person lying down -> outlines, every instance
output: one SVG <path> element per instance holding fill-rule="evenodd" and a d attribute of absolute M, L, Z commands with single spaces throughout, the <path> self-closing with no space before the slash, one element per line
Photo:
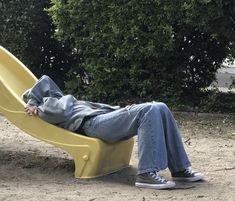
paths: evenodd
<path fill-rule="evenodd" d="M 108 143 L 114 143 L 138 135 L 138 159 L 139 157 L 138 170 L 135 185 L 138 187 L 158 189 L 165 189 L 174 188 L 176 184 L 173 180 L 190 182 L 202 180 L 204 176 L 203 174 L 192 170 L 190 161 L 185 151 L 181 136 L 173 116 L 167 105 L 161 102 L 150 102 L 139 104 L 128 105 L 122 108 L 118 106 L 113 106 L 102 103 L 96 103 L 88 101 L 78 100 L 72 95 L 65 95 L 50 77 L 43 75 L 35 84 L 32 88 L 25 91 L 22 97 L 26 105 L 25 110 L 27 114 L 31 116 L 36 115 L 47 122 L 73 132 L 91 137 L 98 138 Z M 161 176 L 159 172 L 167 168 L 171 171 L 172 180 L 167 180 Z"/>

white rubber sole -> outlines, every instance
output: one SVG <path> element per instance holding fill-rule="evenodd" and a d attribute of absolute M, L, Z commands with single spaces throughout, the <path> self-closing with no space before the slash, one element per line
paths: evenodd
<path fill-rule="evenodd" d="M 180 181 L 193 182 L 201 180 L 204 178 L 204 175 L 200 173 L 197 175 L 196 173 L 195 177 L 173 177 L 171 178 L 175 181 Z"/>
<path fill-rule="evenodd" d="M 165 184 L 152 184 L 144 183 L 136 182 L 135 185 L 136 187 L 143 188 L 157 189 L 158 190 L 165 189 L 169 189 L 174 188 L 176 184 L 174 182 L 170 182 Z"/>

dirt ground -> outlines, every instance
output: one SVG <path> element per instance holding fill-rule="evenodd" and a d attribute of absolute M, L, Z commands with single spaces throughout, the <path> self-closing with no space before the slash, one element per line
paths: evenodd
<path fill-rule="evenodd" d="M 216 200 L 231 201 L 235 200 L 235 115 L 223 115 L 176 113 L 175 116 L 181 131 L 184 143 L 194 168 L 205 173 L 205 180 L 189 184 L 185 183 L 177 183 L 177 188 L 172 190 L 161 190 L 139 189 L 134 186 L 137 163 L 137 154 L 136 141 L 130 164 L 130 167 L 116 173 L 99 178 L 86 180 L 79 179 L 75 179 L 73 173 L 74 169 L 74 165 L 69 155 L 61 150 L 55 147 L 35 139 L 21 131 L 0 115 L 0 201 L 71 201 L 127 201 L 170 200 Z M 170 179 L 170 175 L 167 170 L 162 173 L 166 178 Z"/>

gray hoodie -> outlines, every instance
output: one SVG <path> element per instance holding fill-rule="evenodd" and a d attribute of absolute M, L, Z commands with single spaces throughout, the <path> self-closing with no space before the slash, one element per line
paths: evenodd
<path fill-rule="evenodd" d="M 108 113 L 116 110 L 120 108 L 119 106 L 111 106 L 106 104 L 100 103 L 96 103 L 87 101 L 83 101 L 77 100 L 74 96 L 70 95 L 64 95 L 59 88 L 49 76 L 43 75 L 35 84 L 32 88 L 26 91 L 22 96 L 24 101 L 28 104 L 32 106 L 38 106 L 38 113 L 39 117 L 46 121 L 50 123 L 69 130 L 75 132 L 81 132 L 81 126 L 84 120 L 87 118 L 102 114 Z"/>

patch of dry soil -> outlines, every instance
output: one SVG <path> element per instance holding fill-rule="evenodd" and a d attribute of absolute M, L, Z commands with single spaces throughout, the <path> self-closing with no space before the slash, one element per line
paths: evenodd
<path fill-rule="evenodd" d="M 56 200 L 60 201 L 64 200 L 73 201 L 125 201 L 129 200 L 137 201 L 160 200 L 214 200 L 233 201 L 235 196 L 235 115 L 222 115 L 200 114 L 196 115 L 187 113 L 176 113 L 175 116 L 181 131 L 184 143 L 194 168 L 199 170 L 205 173 L 205 181 L 190 184 L 178 183 L 178 189 L 170 190 L 163 190 L 139 189 L 134 186 L 137 163 L 137 140 L 135 137 L 135 145 L 131 160 L 131 167 L 116 173 L 99 178 L 86 180 L 79 179 L 75 179 L 73 175 L 74 165 L 69 155 L 61 150 L 55 147 L 40 141 L 26 134 L 17 128 L 2 116 L 0 116 L 0 201 L 52 201 Z M 166 170 L 162 174 L 170 180 L 170 173 Z"/>

